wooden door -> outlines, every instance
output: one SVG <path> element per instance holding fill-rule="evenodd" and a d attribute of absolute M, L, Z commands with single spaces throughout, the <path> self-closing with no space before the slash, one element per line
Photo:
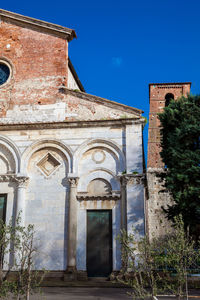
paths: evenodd
<path fill-rule="evenodd" d="M 109 275 L 112 271 L 112 210 L 88 210 L 87 213 L 87 271 L 89 277 L 105 277 Z"/>

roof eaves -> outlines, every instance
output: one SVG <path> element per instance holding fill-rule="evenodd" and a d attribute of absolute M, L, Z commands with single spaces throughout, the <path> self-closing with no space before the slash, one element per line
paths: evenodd
<path fill-rule="evenodd" d="M 61 26 L 59 25 L 44 21 L 29 17 L 25 16 L 15 13 L 1 9 L 0 10 L 0 16 L 4 18 L 6 18 L 20 22 L 36 26 L 42 28 L 50 30 L 56 33 L 61 33 L 65 35 L 66 35 L 68 41 L 71 41 L 72 39 L 77 37 L 76 34 L 75 30 Z"/>
<path fill-rule="evenodd" d="M 149 83 L 149 86 L 154 85 L 175 85 L 186 84 L 190 84 L 190 85 L 193 83 L 189 82 L 167 82 L 169 83 L 163 82 L 165 83 Z"/>

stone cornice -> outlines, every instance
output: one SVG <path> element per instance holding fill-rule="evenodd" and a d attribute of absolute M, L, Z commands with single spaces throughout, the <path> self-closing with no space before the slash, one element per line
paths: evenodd
<path fill-rule="evenodd" d="M 33 130 L 52 129 L 73 128 L 94 127 L 105 127 L 120 126 L 136 124 L 142 124 L 145 122 L 143 119 L 135 118 L 127 118 L 125 119 L 105 120 L 94 120 L 84 121 L 62 122 L 36 123 L 27 123 L 19 124 L 21 123 L 15 124 L 1 124 L 0 122 L 0 131 L 24 130 Z"/>
<path fill-rule="evenodd" d="M 14 182 L 18 184 L 18 187 L 26 187 L 28 183 L 29 179 L 30 178 L 26 176 L 22 176 L 18 174 L 3 174 L 1 175 L 0 176 L 0 182 Z"/>
<path fill-rule="evenodd" d="M 69 41 L 76 37 L 76 34 L 74 30 L 55 24 L 47 22 L 33 18 L 25 16 L 15 13 L 1 9 L 0 10 L 0 18 L 4 20 L 5 19 L 6 20 L 7 19 L 19 24 L 20 25 L 32 26 L 32 29 L 36 28 L 40 28 L 41 31 L 45 31 L 46 32 L 47 30 L 63 38 L 65 38 Z"/>
<path fill-rule="evenodd" d="M 117 193 L 114 193 L 102 195 L 93 195 L 86 193 L 78 193 L 77 196 L 77 200 L 82 201 L 92 201 L 90 200 L 95 201 L 93 200 L 99 201 L 112 200 L 116 201 L 120 199 L 121 195 Z"/>
<path fill-rule="evenodd" d="M 8 174 L 4 175 L 0 175 L 0 182 L 14 182 L 16 177 L 16 174 Z"/>

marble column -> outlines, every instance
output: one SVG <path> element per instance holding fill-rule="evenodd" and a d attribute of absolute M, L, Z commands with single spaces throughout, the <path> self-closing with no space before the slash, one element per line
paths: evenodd
<path fill-rule="evenodd" d="M 127 232 L 127 209 L 126 192 L 126 187 L 127 181 L 125 177 L 123 176 L 120 177 L 121 191 L 121 230 L 126 230 Z"/>
<path fill-rule="evenodd" d="M 69 203 L 68 222 L 68 254 L 67 271 L 76 271 L 76 249 L 77 229 L 77 201 L 76 197 L 77 195 L 77 191 L 78 177 L 68 176 L 68 180 L 70 184 L 69 197 Z"/>
<path fill-rule="evenodd" d="M 17 184 L 17 195 L 16 212 L 16 216 L 17 218 L 20 214 L 20 224 L 21 226 L 25 226 L 25 208 L 26 204 L 25 201 L 26 193 L 26 189 L 28 182 L 29 178 L 25 176 L 16 176 L 15 181 Z"/>

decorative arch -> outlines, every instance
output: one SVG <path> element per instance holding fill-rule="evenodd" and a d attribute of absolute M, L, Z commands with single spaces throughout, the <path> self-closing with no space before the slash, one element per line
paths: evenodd
<path fill-rule="evenodd" d="M 112 190 L 111 184 L 106 180 L 101 178 L 96 178 L 89 182 L 87 189 L 87 192 L 91 195 L 97 196 L 100 195 L 107 195 L 111 194 Z"/>
<path fill-rule="evenodd" d="M 58 140 L 52 139 L 43 139 L 34 143 L 27 148 L 22 155 L 22 164 L 21 173 L 22 171 L 25 175 L 27 171 L 28 163 L 33 153 L 43 148 L 51 147 L 59 150 L 63 153 L 67 160 L 69 164 L 69 172 L 73 171 L 72 170 L 73 165 L 72 164 L 73 160 L 72 159 L 72 152 L 70 148 L 68 147 L 63 143 Z"/>
<path fill-rule="evenodd" d="M 19 173 L 20 171 L 20 167 L 21 157 L 19 149 L 17 147 L 12 140 L 6 137 L 7 136 L 0 135 L 0 148 L 2 147 L 7 150 L 9 154 L 14 163 L 14 173 Z M 9 159 L 4 157 L 6 160 L 9 165 Z"/>
<path fill-rule="evenodd" d="M 91 181 L 97 179 L 103 179 L 109 183 L 110 184 L 113 191 L 120 191 L 120 184 L 119 182 L 115 177 L 113 173 L 105 169 L 98 169 L 100 170 L 95 170 L 88 173 L 83 176 L 79 179 L 77 191 L 82 193 L 86 193 L 87 191 L 88 186 Z"/>
<path fill-rule="evenodd" d="M 91 139 L 89 140 L 88 140 L 79 146 L 79 148 L 75 151 L 74 156 L 74 173 L 78 173 L 78 164 L 80 159 L 85 152 L 94 148 L 102 147 L 111 151 L 114 156 L 117 157 L 119 166 L 119 172 L 123 172 L 126 169 L 125 164 L 125 157 L 122 151 L 116 143 L 109 141 L 111 140 L 101 139 Z"/>

